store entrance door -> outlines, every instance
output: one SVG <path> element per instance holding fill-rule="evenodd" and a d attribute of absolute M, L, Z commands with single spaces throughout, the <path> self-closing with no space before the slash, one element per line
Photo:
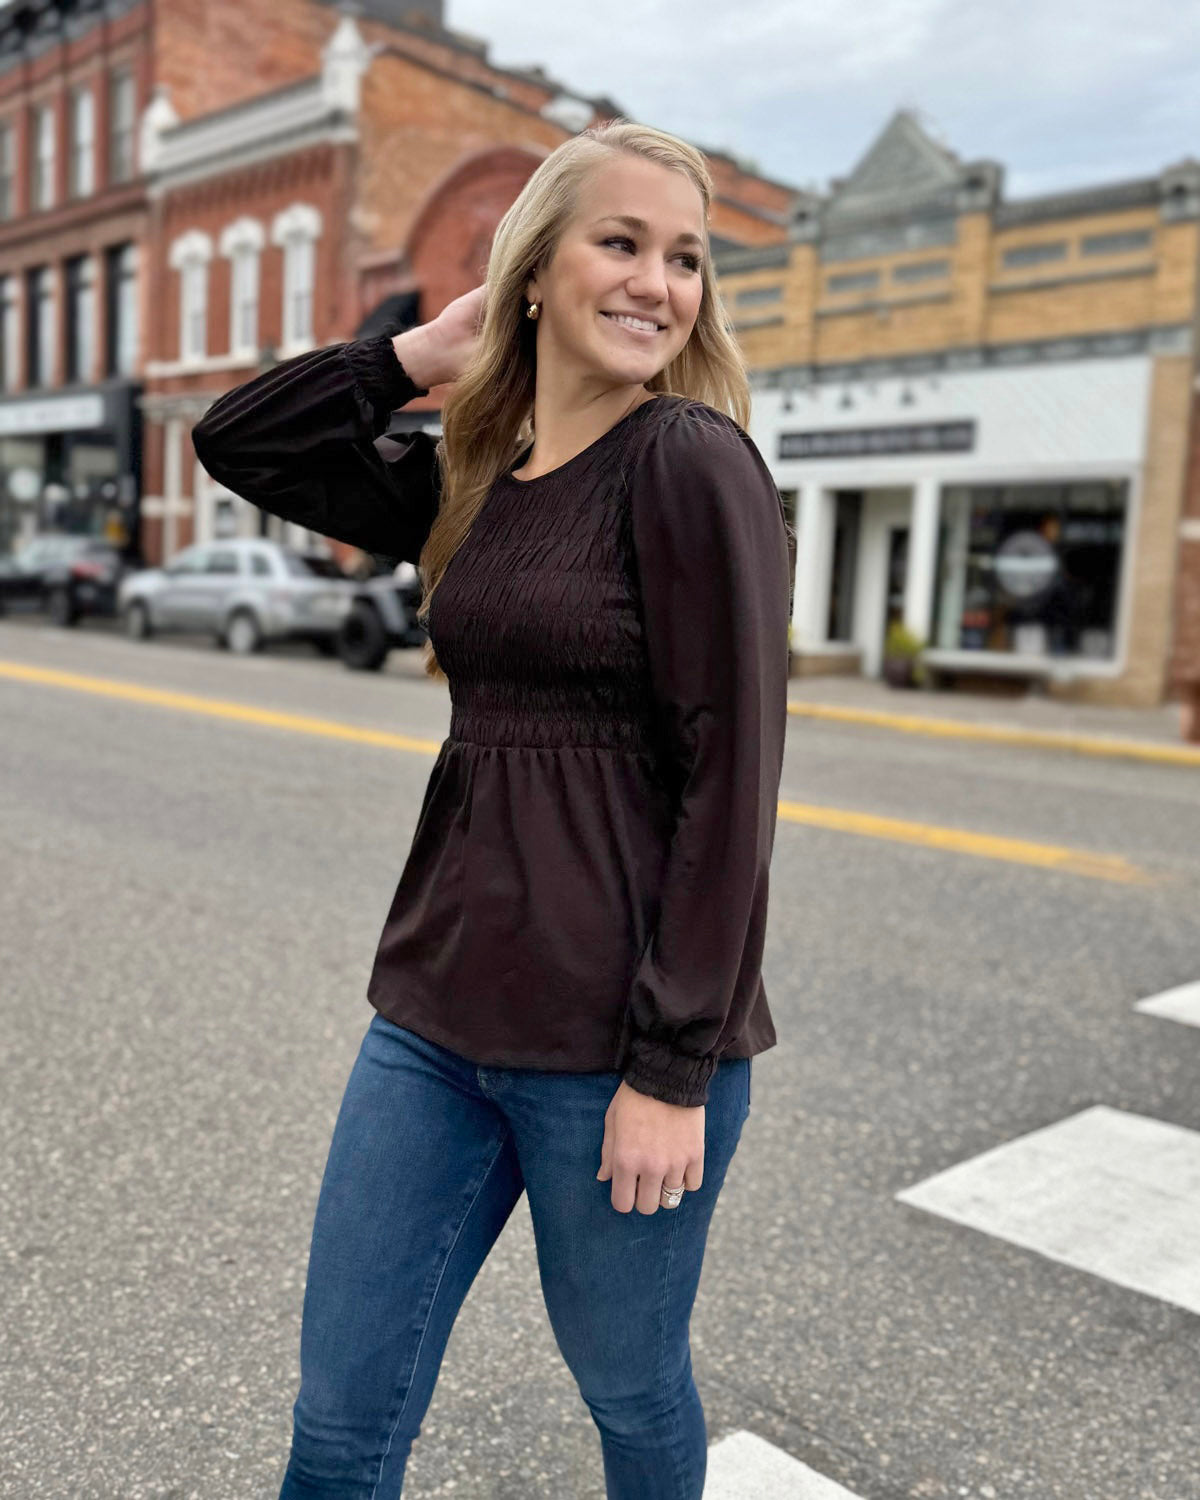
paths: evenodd
<path fill-rule="evenodd" d="M 826 624 L 826 641 L 853 644 L 856 612 L 856 591 L 864 499 L 864 491 L 839 490 L 833 493 L 834 528 L 830 580 L 829 608 Z"/>
<path fill-rule="evenodd" d="M 884 615 L 883 643 L 893 623 L 903 623 L 907 578 L 910 529 L 908 525 L 888 527 L 887 540 L 886 604 Z"/>

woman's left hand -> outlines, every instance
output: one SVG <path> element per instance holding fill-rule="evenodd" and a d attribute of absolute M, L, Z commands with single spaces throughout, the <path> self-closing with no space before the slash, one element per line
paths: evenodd
<path fill-rule="evenodd" d="M 598 1180 L 612 1180 L 612 1206 L 619 1212 L 628 1213 L 635 1205 L 642 1214 L 653 1214 L 660 1206 L 661 1187 L 683 1187 L 695 1192 L 702 1184 L 705 1135 L 705 1106 L 690 1107 L 671 1104 L 640 1093 L 622 1081 L 607 1109 Z"/>

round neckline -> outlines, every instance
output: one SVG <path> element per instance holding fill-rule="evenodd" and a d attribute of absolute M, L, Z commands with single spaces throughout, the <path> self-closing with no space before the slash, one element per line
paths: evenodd
<path fill-rule="evenodd" d="M 650 407 L 666 399 L 665 393 L 659 393 L 642 402 L 624 415 L 589 444 L 563 463 L 544 473 L 523 480 L 512 472 L 523 463 L 534 446 L 532 442 L 526 446 L 514 461 L 513 465 L 502 473 L 501 478 L 506 479 L 519 486 L 530 486 L 559 476 L 593 451 L 646 407 Z"/>

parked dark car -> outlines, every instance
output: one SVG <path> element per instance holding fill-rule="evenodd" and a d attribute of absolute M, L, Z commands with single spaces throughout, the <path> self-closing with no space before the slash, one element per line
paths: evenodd
<path fill-rule="evenodd" d="M 342 622 L 337 637 L 337 652 L 343 663 L 353 670 L 380 670 L 392 649 L 421 646 L 427 634 L 415 617 L 423 593 L 416 568 L 410 562 L 401 562 L 396 568 L 359 582 L 356 586 L 352 606 Z"/>
<path fill-rule="evenodd" d="M 58 534 L 37 535 L 9 558 L 0 558 L 0 611 L 47 610 L 55 624 L 72 627 L 85 614 L 112 616 L 116 614 L 117 589 L 129 566 L 119 549 L 99 537 Z"/>

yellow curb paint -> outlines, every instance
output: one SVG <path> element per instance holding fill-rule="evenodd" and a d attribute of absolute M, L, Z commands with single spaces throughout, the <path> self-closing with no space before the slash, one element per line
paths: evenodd
<path fill-rule="evenodd" d="M 1093 854 L 1058 847 L 811 805 L 779 801 L 778 814 L 781 819 L 827 829 L 1046 868 L 1123 883 L 1152 883 L 1152 877 L 1119 857 Z M 319 718 L 256 708 L 234 702 L 140 686 L 126 682 L 0 661 L 0 678 L 68 689 L 115 699 L 304 734 L 398 750 L 436 755 L 443 742 L 368 729 Z"/>
<path fill-rule="evenodd" d="M 1061 870 L 1069 873 L 1128 884 L 1156 884 L 1154 877 L 1120 857 L 1089 853 L 1067 848 L 843 810 L 781 801 L 777 812 L 781 819 L 840 832 L 924 846 L 992 859 Z"/>
<path fill-rule="evenodd" d="M 1069 732 L 1017 729 L 1004 726 L 964 723 L 960 721 L 882 711 L 803 702 L 793 700 L 788 702 L 788 712 L 795 715 L 839 722 L 868 725 L 936 737 L 995 742 L 1035 748 L 1056 749 L 1100 756 L 1136 759 L 1154 763 L 1200 767 L 1200 748 L 1077 734 Z"/>
<path fill-rule="evenodd" d="M 33 668 L 0 661 L 0 677 L 52 686 L 218 718 L 370 745 L 436 755 L 441 745 L 439 741 L 362 728 L 327 720 L 257 708 L 233 702 L 144 687 L 138 685 L 49 669 Z"/>

